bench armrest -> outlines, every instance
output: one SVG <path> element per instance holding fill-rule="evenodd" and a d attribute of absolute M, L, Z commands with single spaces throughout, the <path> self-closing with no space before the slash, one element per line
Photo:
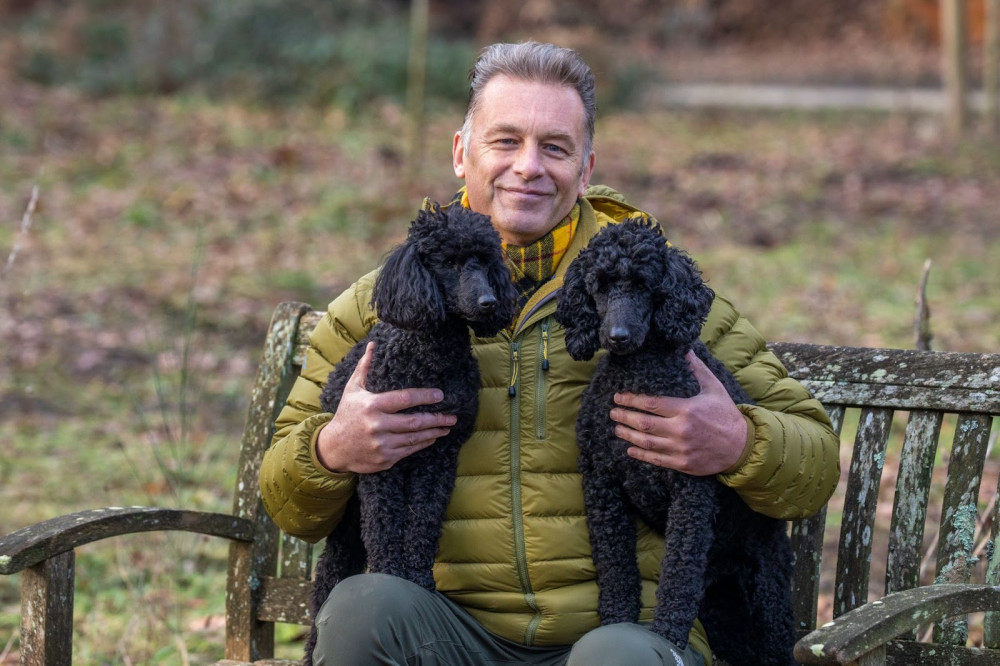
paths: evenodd
<path fill-rule="evenodd" d="M 200 533 L 240 541 L 252 541 L 254 529 L 251 521 L 227 514 L 145 507 L 110 507 L 79 512 L 50 519 L 21 529 L 0 538 L 0 574 L 13 574 L 70 551 L 82 545 L 112 537 L 140 532 L 173 530 Z"/>
<path fill-rule="evenodd" d="M 804 636 L 795 646 L 794 657 L 802 664 L 848 664 L 885 645 L 896 637 L 921 625 L 951 617 L 975 612 L 1000 610 L 1000 587 L 972 584 L 942 584 L 919 587 L 890 594 L 881 599 L 858 607 Z"/>

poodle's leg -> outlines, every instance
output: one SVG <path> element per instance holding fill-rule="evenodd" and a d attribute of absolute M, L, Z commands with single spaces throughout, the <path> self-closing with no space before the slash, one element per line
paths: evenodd
<path fill-rule="evenodd" d="M 715 579 L 706 590 L 704 598 L 698 617 L 706 631 L 709 643 L 714 653 L 726 663 L 732 666 L 743 666 L 747 664 L 756 664 L 753 651 L 748 647 L 755 641 L 760 640 L 748 626 L 748 610 L 747 583 L 737 575 L 726 575 Z"/>
<path fill-rule="evenodd" d="M 717 482 L 711 478 L 698 478 L 678 473 L 673 490 L 665 532 L 665 552 L 662 562 L 660 582 L 657 591 L 657 601 L 652 628 L 682 650 L 687 646 L 689 633 L 697 616 L 705 591 L 708 556 L 714 537 L 714 523 L 717 506 L 714 486 Z"/>
<path fill-rule="evenodd" d="M 345 578 L 363 571 L 366 558 L 360 532 L 360 509 L 358 497 L 354 494 L 348 502 L 344 515 L 337 527 L 328 536 L 323 550 L 317 562 L 314 584 L 310 597 L 312 617 L 316 617 L 333 588 Z M 314 622 L 306 641 L 303 666 L 312 666 L 312 652 L 315 647 L 317 638 L 317 630 Z"/>
<path fill-rule="evenodd" d="M 754 566 L 748 581 L 748 609 L 750 616 L 748 624 L 756 652 L 754 663 L 764 666 L 787 666 L 795 663 L 792 652 L 796 638 L 793 607 L 790 594 L 792 566 L 792 557 L 790 545 L 782 523 L 775 521 L 774 527 L 756 545 L 753 555 Z"/>
<path fill-rule="evenodd" d="M 405 575 L 403 552 L 404 542 L 404 524 L 406 509 L 401 465 L 397 464 L 394 468 L 377 473 L 359 476 L 358 491 L 361 502 L 361 520 L 363 541 L 368 554 L 369 570 L 374 573 L 384 573 L 401 577 Z"/>
<path fill-rule="evenodd" d="M 637 560 L 635 519 L 628 510 L 623 487 L 607 468 L 596 468 L 588 456 L 581 456 L 580 465 L 592 554 L 599 588 L 598 609 L 603 624 L 638 621 L 641 598 L 641 578 Z"/>
<path fill-rule="evenodd" d="M 408 479 L 407 495 L 411 501 L 406 511 L 405 540 L 404 553 L 407 579 L 429 590 L 434 590 L 433 566 L 439 546 L 445 511 L 453 489 L 457 466 L 457 446 L 440 440 L 432 446 L 442 448 L 435 451 L 435 457 L 414 468 Z"/>

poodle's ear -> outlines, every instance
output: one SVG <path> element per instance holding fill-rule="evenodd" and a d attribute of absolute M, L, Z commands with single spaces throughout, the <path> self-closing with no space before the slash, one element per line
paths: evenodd
<path fill-rule="evenodd" d="M 600 322 L 595 303 L 586 288 L 583 253 L 568 268 L 559 298 L 555 316 L 557 321 L 564 326 L 567 351 L 575 360 L 582 361 L 590 360 L 600 347 L 599 331 Z"/>
<path fill-rule="evenodd" d="M 659 304 L 654 315 L 654 323 L 661 335 L 670 340 L 678 342 L 693 342 L 697 340 L 715 297 L 714 291 L 706 285 L 695 262 L 677 248 L 668 247 L 665 259 L 665 271 L 657 298 Z"/>
<path fill-rule="evenodd" d="M 414 243 L 408 241 L 396 248 L 387 258 L 375 281 L 372 297 L 372 303 L 380 320 L 405 329 L 435 327 L 445 320 L 446 316 L 444 300 L 433 276 L 422 263 Z"/>
<path fill-rule="evenodd" d="M 517 314 L 518 304 L 518 292 L 513 283 L 511 272 L 499 255 L 496 260 L 489 263 L 487 267 L 487 280 L 498 302 L 496 307 L 489 319 L 478 326 L 474 325 L 473 329 L 477 336 L 484 337 L 493 336 L 511 324 Z"/>

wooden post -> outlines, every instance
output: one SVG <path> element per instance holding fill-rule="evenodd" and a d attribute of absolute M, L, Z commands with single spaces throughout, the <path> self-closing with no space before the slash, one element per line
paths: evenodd
<path fill-rule="evenodd" d="M 1000 0 L 985 0 L 983 63 L 984 90 L 986 98 L 986 117 L 988 132 L 995 137 L 1000 136 Z"/>
<path fill-rule="evenodd" d="M 429 24 L 429 0 L 413 0 L 411 5 L 410 44 L 408 63 L 407 106 L 407 172 L 406 176 L 407 186 L 411 187 L 415 184 L 416 174 L 419 173 L 423 150 L 424 105 L 426 81 L 426 65 Z"/>
<path fill-rule="evenodd" d="M 960 137 L 966 129 L 968 115 L 966 105 L 967 87 L 965 63 L 965 2 L 961 0 L 940 0 L 942 64 L 946 103 L 946 124 L 950 135 L 954 138 Z"/>

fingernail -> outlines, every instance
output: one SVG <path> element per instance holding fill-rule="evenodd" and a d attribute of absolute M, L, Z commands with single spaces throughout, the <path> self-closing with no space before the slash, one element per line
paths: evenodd
<path fill-rule="evenodd" d="M 443 399 L 443 392 L 439 390 L 434 390 L 432 396 L 433 396 L 433 400 L 438 401 L 444 400 Z"/>

